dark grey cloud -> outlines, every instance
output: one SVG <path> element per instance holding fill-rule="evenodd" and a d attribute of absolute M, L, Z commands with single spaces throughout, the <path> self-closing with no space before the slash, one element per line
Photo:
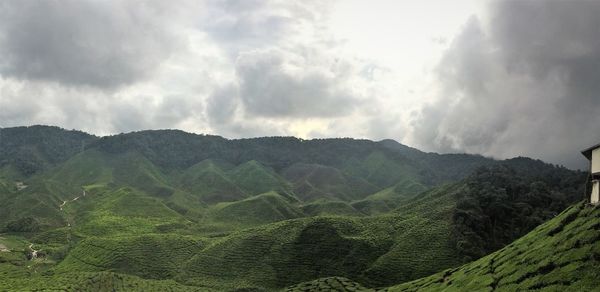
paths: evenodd
<path fill-rule="evenodd" d="M 215 89 L 211 96 L 207 102 L 207 116 L 212 125 L 222 125 L 228 123 L 235 117 L 239 99 L 239 92 L 237 86 L 231 85 L 226 86 Z"/>
<path fill-rule="evenodd" d="M 236 71 L 239 79 L 240 93 L 240 98 L 247 114 L 266 117 L 284 118 L 331 117 L 347 115 L 357 105 L 358 101 L 351 91 L 346 85 L 345 74 L 336 68 L 336 59 L 320 60 L 321 56 L 305 56 L 277 50 L 270 50 L 266 51 L 253 51 L 241 54 L 237 60 Z"/>
<path fill-rule="evenodd" d="M 444 87 L 437 102 L 427 105 L 420 113 L 414 124 L 415 134 L 421 145 L 434 145 L 435 150 L 478 152 L 502 157 L 523 154 L 574 167 L 581 167 L 584 161 L 577 151 L 600 140 L 600 132 L 596 129 L 600 123 L 600 14 L 600 1 L 498 1 L 491 5 L 491 19 L 484 24 L 474 17 L 465 26 L 463 30 L 452 43 L 439 65 L 438 74 Z"/>
<path fill-rule="evenodd" d="M 25 79 L 53 81 L 66 85 L 85 85 L 101 88 L 112 88 L 132 83 L 150 76 L 177 44 L 177 40 L 168 30 L 168 6 L 163 6 L 158 2 L 122 2 L 69 0 L 61 1 L 1 1 L 0 6 L 0 53 L 2 57 L 0 64 L 0 75 Z"/>

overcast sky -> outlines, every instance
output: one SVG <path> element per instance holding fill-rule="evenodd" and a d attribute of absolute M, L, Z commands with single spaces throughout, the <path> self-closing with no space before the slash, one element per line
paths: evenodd
<path fill-rule="evenodd" d="M 427 151 L 477 153 L 498 158 L 529 156 L 572 167 L 584 166 L 584 160 L 577 151 L 600 142 L 600 1 L 425 1 L 421 0 L 275 1 L 266 0 L 146 1 L 27 1 L 0 0 L 0 127 L 37 124 L 49 124 L 103 135 L 146 129 L 176 128 L 192 132 L 215 134 L 231 138 L 282 135 L 310 138 L 324 137 L 389 138 Z"/>

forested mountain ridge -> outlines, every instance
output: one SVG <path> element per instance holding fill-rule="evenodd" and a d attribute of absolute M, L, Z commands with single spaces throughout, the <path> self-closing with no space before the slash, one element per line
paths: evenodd
<path fill-rule="evenodd" d="M 0 253 L 0 289 L 24 286 L 23 277 L 34 277 L 29 288 L 78 289 L 72 287 L 133 288 L 144 290 L 166 286 L 184 290 L 217 291 L 243 289 L 276 290 L 293 284 L 331 276 L 345 277 L 360 282 L 363 287 L 383 287 L 408 281 L 468 262 L 501 248 L 557 214 L 580 197 L 586 174 L 526 158 L 499 161 L 475 155 L 425 153 L 390 140 L 377 142 L 344 138 L 306 140 L 290 137 L 273 137 L 231 140 L 217 136 L 199 135 L 176 130 L 145 131 L 101 137 L 44 126 L 0 128 L 0 244 L 6 245 L 11 252 Z M 34 249 L 44 256 L 27 261 Z"/>
<path fill-rule="evenodd" d="M 32 126 L 26 127 L 0 128 L 0 168 L 11 167 L 18 174 L 27 176 L 48 168 L 65 161 L 83 149 L 85 145 L 98 138 L 94 136 L 77 130 L 68 131 L 58 127 L 46 126 Z"/>

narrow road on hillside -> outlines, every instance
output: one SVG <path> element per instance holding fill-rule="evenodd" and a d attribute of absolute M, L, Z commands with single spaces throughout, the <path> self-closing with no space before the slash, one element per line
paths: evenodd
<path fill-rule="evenodd" d="M 84 189 L 83 192 L 81 196 L 78 196 L 68 201 L 63 201 L 63 202 L 59 207 L 61 211 L 65 212 L 63 208 L 68 202 L 73 202 L 77 201 L 80 197 L 85 196 L 86 196 L 86 192 Z M 71 225 L 71 223 L 69 222 L 67 222 L 67 226 L 70 227 Z"/>

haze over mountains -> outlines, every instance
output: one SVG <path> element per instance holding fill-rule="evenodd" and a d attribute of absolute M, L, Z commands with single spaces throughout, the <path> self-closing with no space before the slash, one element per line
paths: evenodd
<path fill-rule="evenodd" d="M 305 140 L 289 137 L 275 137 L 229 140 L 218 136 L 198 135 L 175 130 L 143 131 L 104 137 L 47 126 L 32 126 L 0 129 L 0 243 L 8 251 L 0 252 L 0 289 L 184 290 L 215 291 L 247 289 L 258 291 L 326 285 L 371 288 L 382 288 L 406 282 L 472 261 L 504 247 L 582 198 L 586 174 L 523 157 L 500 161 L 474 155 L 425 153 L 390 140 L 321 139 Z M 591 247 L 597 238 L 588 238 Z"/>

